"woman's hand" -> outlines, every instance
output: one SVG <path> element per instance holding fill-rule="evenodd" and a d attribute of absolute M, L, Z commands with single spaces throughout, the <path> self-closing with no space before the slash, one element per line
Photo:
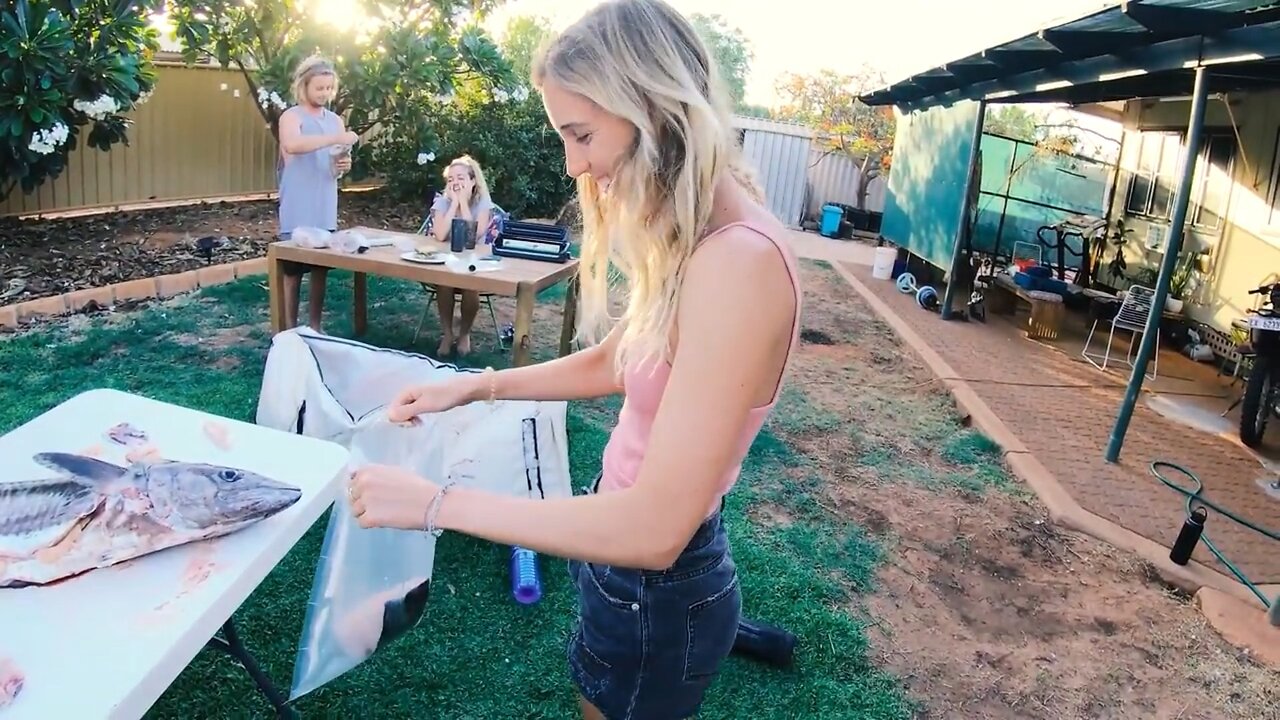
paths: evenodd
<path fill-rule="evenodd" d="M 338 134 L 338 142 L 333 144 L 338 144 L 350 146 L 354 146 L 359 140 L 359 135 L 352 131 L 345 131 Z"/>
<path fill-rule="evenodd" d="M 338 158 L 335 163 L 335 168 L 340 174 L 344 174 L 350 170 L 352 166 L 352 158 L 348 153 L 347 155 L 343 155 Z"/>
<path fill-rule="evenodd" d="M 426 515 L 434 498 L 440 489 L 439 485 L 410 471 L 398 467 L 385 465 L 366 465 L 353 473 L 347 491 L 352 511 L 360 526 L 365 528 L 380 527 L 414 530 L 426 529 Z"/>
<path fill-rule="evenodd" d="M 476 389 L 475 379 L 479 375 L 464 375 L 443 383 L 423 385 L 411 387 L 399 393 L 389 405 L 387 413 L 389 421 L 399 424 L 417 424 L 419 415 L 446 411 L 474 401 Z"/>

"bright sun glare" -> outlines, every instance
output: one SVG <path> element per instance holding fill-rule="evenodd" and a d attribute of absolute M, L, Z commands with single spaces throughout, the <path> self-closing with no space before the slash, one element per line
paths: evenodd
<path fill-rule="evenodd" d="M 306 0 L 304 7 L 317 21 L 339 28 L 353 29 L 363 26 L 367 19 L 359 3 L 354 0 Z"/>

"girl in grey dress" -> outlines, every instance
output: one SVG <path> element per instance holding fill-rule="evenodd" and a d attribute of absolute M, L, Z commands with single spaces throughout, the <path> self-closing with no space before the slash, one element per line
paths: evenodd
<path fill-rule="evenodd" d="M 337 230 L 337 178 L 350 168 L 350 148 L 359 139 L 355 132 L 346 131 L 342 118 L 325 107 L 336 94 L 337 78 L 333 64 L 321 57 L 313 56 L 300 63 L 294 74 L 292 92 L 296 104 L 283 113 L 279 122 L 280 155 L 278 165 L 279 209 L 279 236 L 285 240 L 290 239 L 294 230 L 301 227 L 312 227 L 332 231 Z M 327 269 L 290 263 L 285 268 L 283 287 L 285 298 L 285 327 L 297 326 L 301 280 L 303 272 L 310 273 L 309 326 L 320 332 Z"/>

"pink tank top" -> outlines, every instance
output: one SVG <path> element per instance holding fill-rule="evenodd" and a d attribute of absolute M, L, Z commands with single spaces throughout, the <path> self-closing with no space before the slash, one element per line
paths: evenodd
<path fill-rule="evenodd" d="M 599 492 L 618 490 L 631 486 L 635 482 L 647 447 L 652 425 L 666 386 L 671 368 L 669 362 L 663 362 L 650 373 L 651 363 L 628 368 L 623 378 L 624 400 L 617 423 L 603 452 L 602 474 L 599 485 Z M 718 481 L 718 491 L 712 505 L 706 510 L 708 516 L 718 509 L 722 498 L 734 485 L 739 477 L 742 461 L 777 401 L 782 385 L 781 376 L 769 402 L 751 409 L 740 432 L 733 464 Z M 775 234 L 785 231 L 779 225 L 776 230 L 761 228 L 757 222 L 744 221 L 727 224 L 708 235 L 707 239 L 731 227 L 738 226 L 749 228 L 772 242 L 782 255 L 795 293 L 796 307 L 787 354 L 787 366 L 799 333 L 801 293 L 797 265 L 789 247 L 779 241 Z"/>

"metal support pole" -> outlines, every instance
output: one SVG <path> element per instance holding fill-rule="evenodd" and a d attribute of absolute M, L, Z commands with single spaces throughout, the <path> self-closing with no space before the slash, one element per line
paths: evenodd
<path fill-rule="evenodd" d="M 986 107 L 985 99 L 978 100 L 977 114 L 964 184 L 959 223 L 956 230 L 952 259 L 941 308 L 941 318 L 948 321 L 952 316 L 952 303 L 959 272 L 961 258 L 971 205 L 972 185 L 975 181 L 974 172 L 980 150 Z"/>
<path fill-rule="evenodd" d="M 1170 232 L 1162 260 L 1150 311 L 1142 335 L 1141 342 L 1123 400 L 1110 436 L 1105 458 L 1110 463 L 1117 462 L 1145 375 L 1145 368 L 1156 349 L 1156 334 L 1161 321 L 1172 273 L 1176 265 L 1183 241 L 1191 188 L 1204 122 L 1208 74 L 1204 66 L 1195 68 L 1195 79 L 1185 147 L 1183 153 L 1181 175 L 1175 197 Z"/>

